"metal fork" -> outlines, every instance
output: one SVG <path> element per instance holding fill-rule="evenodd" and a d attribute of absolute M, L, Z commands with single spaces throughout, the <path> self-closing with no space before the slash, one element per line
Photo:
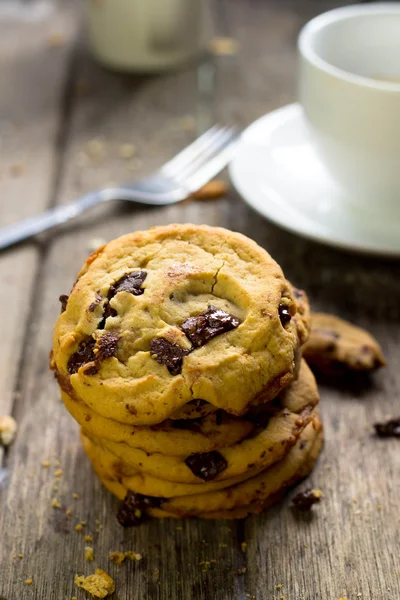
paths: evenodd
<path fill-rule="evenodd" d="M 215 125 L 158 170 L 149 176 L 119 188 L 107 188 L 90 192 L 72 203 L 54 208 L 10 226 L 0 229 L 0 250 L 39 233 L 64 223 L 103 202 L 111 200 L 123 200 L 158 206 L 174 204 L 182 201 L 209 181 L 226 166 L 232 157 L 240 133 L 234 128 Z"/>

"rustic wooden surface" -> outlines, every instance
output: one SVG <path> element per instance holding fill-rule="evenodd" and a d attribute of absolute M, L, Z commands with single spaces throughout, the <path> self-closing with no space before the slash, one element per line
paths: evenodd
<path fill-rule="evenodd" d="M 255 215 L 232 191 L 225 199 L 158 209 L 118 206 L 102 207 L 69 226 L 0 255 L 2 335 L 0 393 L 0 414 L 13 414 L 19 423 L 18 438 L 0 460 L 0 596 L 1 600 L 65 600 L 86 595 L 73 584 L 74 573 L 88 573 L 99 566 L 116 578 L 115 600 L 210 599 L 223 600 L 340 600 L 400 599 L 400 457 L 398 440 L 377 440 L 370 431 L 372 422 L 399 412 L 400 264 L 347 254 L 303 240 L 277 228 Z M 382 342 L 389 367 L 366 382 L 335 388 L 320 386 L 327 444 L 308 485 L 323 489 L 324 499 L 310 518 L 296 518 L 287 501 L 261 516 L 237 522 L 152 521 L 136 529 L 124 530 L 115 521 L 117 502 L 99 485 L 78 443 L 77 428 L 59 401 L 58 390 L 47 369 L 52 326 L 59 311 L 58 295 L 68 291 L 91 245 L 149 225 L 187 221 L 226 226 L 251 236 L 275 256 L 289 278 L 308 291 L 314 308 L 334 312 L 368 328 Z M 91 187 L 126 180 L 159 164 L 193 138 L 193 121 L 222 120 L 246 124 L 268 111 L 295 99 L 295 39 L 301 25 L 314 14 L 339 3 L 310 1 L 221 0 L 215 5 L 219 31 L 240 41 L 238 56 L 218 58 L 216 88 L 211 111 L 198 96 L 196 67 L 162 77 L 122 77 L 95 66 L 76 36 L 80 21 L 71 1 L 54 10 L 45 1 L 22 4 L 13 12 L 10 1 L 0 3 L 0 211 L 2 225 L 57 203 L 65 203 Z M 143 555 L 143 561 L 117 567 L 109 563 L 108 552 L 130 548 Z M 73 529 L 80 520 L 86 520 L 85 532 L 94 536 L 95 562 L 85 562 L 83 534 Z M 87 143 L 95 138 L 105 141 L 104 156 L 93 162 L 86 157 Z M 119 158 L 118 149 L 124 142 L 134 142 L 139 152 L 132 162 Z M 72 517 L 50 506 L 53 496 L 72 511 Z M 58 461 L 64 473 L 58 480 L 54 475 Z M 22 174 L 15 173 L 17 163 L 25 165 Z M 49 459 L 49 469 L 40 463 Z"/>

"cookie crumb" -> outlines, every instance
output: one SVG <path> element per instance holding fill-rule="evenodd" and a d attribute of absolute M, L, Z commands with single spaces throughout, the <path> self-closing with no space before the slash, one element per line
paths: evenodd
<path fill-rule="evenodd" d="M 130 143 L 123 143 L 119 148 L 119 156 L 124 159 L 127 160 L 131 159 L 137 153 L 137 149 L 135 145 Z"/>
<path fill-rule="evenodd" d="M 79 494 L 77 493 L 73 493 L 72 495 L 73 499 L 77 499 L 79 498 Z"/>
<path fill-rule="evenodd" d="M 128 551 L 124 552 L 114 551 L 109 554 L 109 557 L 112 562 L 117 565 L 121 565 L 125 560 L 125 559 L 129 559 L 133 561 L 138 561 L 142 560 L 142 555 L 133 551 Z"/>
<path fill-rule="evenodd" d="M 63 470 L 60 468 L 55 471 L 54 476 L 57 478 L 61 477 L 63 473 Z"/>
<path fill-rule="evenodd" d="M 281 584 L 278 584 L 275 586 L 277 590 L 278 590 L 282 589 L 283 585 L 284 584 L 279 583 Z"/>
<path fill-rule="evenodd" d="M 244 553 L 246 550 L 248 545 L 247 542 L 246 543 L 245 541 L 241 543 L 241 549 Z"/>
<path fill-rule="evenodd" d="M 80 523 L 76 525 L 75 528 L 76 531 L 81 532 L 83 529 L 83 525 Z"/>
<path fill-rule="evenodd" d="M 56 31 L 49 34 L 46 40 L 46 43 L 49 48 L 56 48 L 64 46 L 66 42 L 66 39 L 64 35 L 60 32 Z"/>
<path fill-rule="evenodd" d="M 248 568 L 244 567 L 237 570 L 237 575 L 244 575 L 246 573 L 247 569 Z"/>
<path fill-rule="evenodd" d="M 29 578 L 25 580 L 25 583 L 28 585 L 32 585 L 33 581 L 33 579 L 31 578 Z"/>
<path fill-rule="evenodd" d="M 104 157 L 105 153 L 105 144 L 100 138 L 95 138 L 87 142 L 85 150 L 86 155 L 87 155 L 92 163 L 96 163 L 101 161 Z"/>
<path fill-rule="evenodd" d="M 10 166 L 9 170 L 12 177 L 17 178 L 21 176 L 25 173 L 26 167 L 24 163 L 15 163 L 11 165 Z"/>
<path fill-rule="evenodd" d="M 228 185 L 226 181 L 216 179 L 209 182 L 192 194 L 192 198 L 199 200 L 207 200 L 216 199 L 227 194 L 228 189 Z"/>
<path fill-rule="evenodd" d="M 74 596 L 70 599 L 73 600 L 77 600 L 79 599 L 75 596 Z"/>
<path fill-rule="evenodd" d="M 96 569 L 94 574 L 87 576 L 89 577 L 75 575 L 74 581 L 76 586 L 90 593 L 94 596 L 100 598 L 104 598 L 115 591 L 115 584 L 112 578 L 104 571 L 100 569 Z"/>
<path fill-rule="evenodd" d="M 323 492 L 319 489 L 312 489 L 311 492 L 315 498 L 320 499 L 322 496 L 323 498 Z"/>
<path fill-rule="evenodd" d="M 216 37 L 209 41 L 209 49 L 212 54 L 218 56 L 231 56 L 237 54 L 239 48 L 239 44 L 235 39 L 228 37 Z"/>
<path fill-rule="evenodd" d="M 69 517 L 72 515 L 72 510 L 68 508 L 68 509 L 65 510 L 65 514 L 68 518 Z"/>
<path fill-rule="evenodd" d="M 6 415 L 0 417 L 0 446 L 4 446 L 6 447 L 10 445 L 13 441 L 15 437 L 17 430 L 17 424 L 14 418 L 10 416 Z"/>
<path fill-rule="evenodd" d="M 49 461 L 42 461 L 41 464 L 43 467 L 48 468 L 50 465 Z"/>
<path fill-rule="evenodd" d="M 93 561 L 94 559 L 94 552 L 92 547 L 88 546 L 86 546 L 85 549 L 85 557 L 86 561 Z"/>
<path fill-rule="evenodd" d="M 126 557 L 124 552 L 121 552 L 115 551 L 108 554 L 109 558 L 114 564 L 119 565 L 123 563 Z"/>
<path fill-rule="evenodd" d="M 51 503 L 52 508 L 60 509 L 61 507 L 61 503 L 56 499 L 58 498 L 54 497 L 51 502 Z"/>
<path fill-rule="evenodd" d="M 142 556 L 140 553 L 136 553 L 132 551 L 129 551 L 125 552 L 126 557 L 131 560 L 138 561 L 142 560 Z"/>
<path fill-rule="evenodd" d="M 18 556 L 19 559 L 22 559 L 23 558 L 23 554 L 21 553 L 19 553 Z"/>
<path fill-rule="evenodd" d="M 89 535 L 85 535 L 84 538 L 85 541 L 87 542 L 91 542 L 93 541 L 93 537 Z"/>

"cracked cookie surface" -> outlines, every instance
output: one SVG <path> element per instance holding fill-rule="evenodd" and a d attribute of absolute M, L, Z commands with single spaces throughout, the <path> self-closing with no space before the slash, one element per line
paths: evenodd
<path fill-rule="evenodd" d="M 132 425 L 148 425 L 159 423 L 172 416 L 185 417 L 185 407 L 201 402 L 234 415 L 243 415 L 252 404 L 271 400 L 293 379 L 297 349 L 307 339 L 309 320 L 306 298 L 296 295 L 277 264 L 266 251 L 244 236 L 219 228 L 191 225 L 169 225 L 127 235 L 111 242 L 90 256 L 81 271 L 68 299 L 63 297 L 63 309 L 54 329 L 52 366 L 62 388 L 72 398 L 81 401 L 101 416 Z"/>

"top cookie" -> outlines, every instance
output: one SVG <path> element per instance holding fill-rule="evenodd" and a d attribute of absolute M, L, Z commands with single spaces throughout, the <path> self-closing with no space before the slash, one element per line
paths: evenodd
<path fill-rule="evenodd" d="M 70 397 L 80 399 L 102 416 L 130 424 L 152 424 L 161 422 L 193 400 L 201 400 L 234 415 L 244 414 L 250 405 L 270 400 L 292 380 L 299 346 L 307 339 L 309 323 L 307 301 L 303 294 L 295 294 L 278 265 L 267 252 L 245 236 L 220 228 L 185 224 L 159 227 L 126 235 L 102 247 L 88 258 L 68 299 L 63 297 L 64 310 L 57 321 L 54 331 L 52 364 L 61 386 Z"/>

